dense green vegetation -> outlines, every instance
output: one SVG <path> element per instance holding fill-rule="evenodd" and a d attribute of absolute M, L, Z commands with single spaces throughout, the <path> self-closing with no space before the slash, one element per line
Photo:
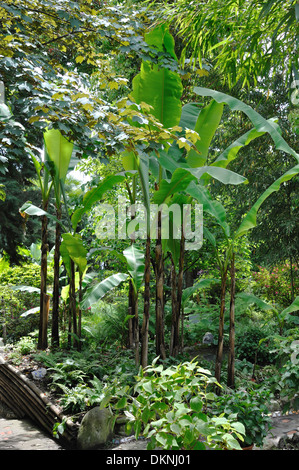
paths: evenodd
<path fill-rule="evenodd" d="M 77 419 L 93 406 L 107 406 L 128 418 L 128 428 L 149 439 L 149 449 L 158 446 L 167 449 L 239 448 L 239 443 L 262 445 L 273 404 L 283 410 L 298 409 L 298 334 L 299 330 L 298 231 L 298 85 L 296 31 L 299 14 L 297 1 L 280 2 L 251 0 L 222 2 L 164 2 L 96 1 L 10 0 L 1 2 L 0 61 L 1 98 L 0 107 L 0 333 L 10 350 L 9 359 L 20 366 L 25 357 L 48 368 L 47 386 L 65 412 Z M 209 346 L 202 340 L 207 332 L 213 335 Z M 156 208 L 156 220 L 151 219 L 153 204 Z M 205 359 L 207 351 L 214 359 Z"/>

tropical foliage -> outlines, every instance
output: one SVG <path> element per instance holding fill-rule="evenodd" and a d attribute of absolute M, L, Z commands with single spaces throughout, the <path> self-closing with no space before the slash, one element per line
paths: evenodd
<path fill-rule="evenodd" d="M 150 439 L 149 448 L 157 446 L 170 449 L 238 448 L 254 434 L 260 447 L 266 434 L 265 419 L 248 415 L 248 409 L 276 395 L 283 397 L 290 409 L 298 406 L 296 387 L 298 316 L 298 264 L 297 227 L 299 155 L 296 146 L 297 127 L 295 30 L 298 7 L 297 2 L 250 1 L 208 2 L 115 2 L 34 0 L 0 1 L 1 18 L 0 187 L 0 288 L 4 293 L 0 311 L 3 316 L 2 336 L 13 346 L 13 358 L 32 351 L 32 338 L 36 339 L 39 358 L 54 374 L 50 386 L 68 412 L 81 412 L 93 406 L 109 406 L 117 413 L 125 413 L 130 428 Z M 202 366 L 186 357 L 189 347 L 201 362 L 205 332 L 214 333 L 209 348 L 214 354 L 213 362 Z M 286 346 L 278 361 L 274 353 L 280 343 Z M 237 388 L 245 384 L 249 391 L 246 397 Z M 287 78 L 296 79 L 285 94 Z M 282 391 L 285 383 L 291 386 L 286 398 Z"/>

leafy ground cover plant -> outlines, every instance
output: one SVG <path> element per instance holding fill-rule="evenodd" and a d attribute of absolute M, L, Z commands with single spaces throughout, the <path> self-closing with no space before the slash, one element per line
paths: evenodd
<path fill-rule="evenodd" d="M 275 336 L 275 347 L 273 351 L 277 358 L 277 372 L 267 378 L 269 387 L 274 393 L 280 397 L 284 404 L 283 409 L 284 412 L 291 409 L 295 410 L 299 410 L 299 398 L 298 394 L 299 386 L 299 341 L 295 338 L 298 338 L 298 329 L 289 330 L 289 335 L 285 337 Z"/>
<path fill-rule="evenodd" d="M 242 447 L 249 446 L 254 444 L 258 447 L 262 447 L 265 438 L 270 428 L 270 420 L 269 411 L 266 404 L 271 392 L 263 390 L 248 390 L 233 391 L 220 397 L 215 408 L 215 413 L 218 414 L 220 410 L 224 413 L 224 416 L 236 415 L 238 422 L 241 422 L 245 428 L 245 436 L 244 441 L 240 443 Z"/>
<path fill-rule="evenodd" d="M 129 420 L 128 428 L 134 428 L 136 439 L 141 435 L 149 439 L 148 449 L 161 448 L 171 450 L 183 449 L 188 450 L 223 449 L 241 449 L 237 439 L 242 440 L 245 432 L 243 425 L 236 420 L 236 414 L 226 417 L 222 414 L 218 416 L 210 416 L 207 412 L 207 405 L 217 398 L 212 390 L 216 381 L 209 371 L 199 367 L 197 362 L 187 362 L 165 368 L 161 365 L 156 365 L 156 358 L 151 366 L 147 367 L 145 371 L 140 370 L 134 390 L 134 394 L 130 403 L 124 396 L 118 401 L 118 408 L 123 407 L 125 414 Z"/>

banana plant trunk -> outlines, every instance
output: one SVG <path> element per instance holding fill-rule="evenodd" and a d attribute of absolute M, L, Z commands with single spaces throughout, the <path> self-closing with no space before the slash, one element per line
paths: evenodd
<path fill-rule="evenodd" d="M 42 238 L 41 249 L 41 274 L 40 297 L 40 315 L 39 330 L 38 345 L 38 349 L 44 350 L 48 347 L 47 332 L 48 325 L 49 305 L 49 297 L 47 293 L 47 264 L 48 242 L 48 220 L 46 215 L 43 215 L 42 217 L 41 240 Z M 47 211 L 48 202 L 43 204 L 43 210 Z"/>
<path fill-rule="evenodd" d="M 137 367 L 138 367 L 140 363 L 139 342 L 139 327 L 138 306 L 138 294 L 134 292 L 133 302 L 134 308 L 133 306 L 134 312 L 134 328 L 133 332 L 135 348 L 135 363 Z"/>
<path fill-rule="evenodd" d="M 177 282 L 176 281 L 176 271 L 174 263 L 172 259 L 172 323 L 171 330 L 170 351 L 170 355 L 175 357 L 179 353 L 180 347 L 182 343 L 182 338 L 180 338 L 180 331 L 179 331 L 181 311 L 182 298 L 183 284 L 184 266 L 185 244 L 185 238 L 182 229 L 182 234 L 180 242 L 180 248 L 179 267 L 178 271 Z"/>
<path fill-rule="evenodd" d="M 56 223 L 55 240 L 54 263 L 54 277 L 53 292 L 52 315 L 52 336 L 51 340 L 52 344 L 52 347 L 59 347 L 59 273 L 60 265 L 59 267 L 60 259 L 60 254 L 61 232 L 61 228 L 59 222 Z M 56 216 L 58 220 L 61 220 L 62 210 L 61 212 L 61 207 L 56 209 Z"/>
<path fill-rule="evenodd" d="M 134 310 L 133 293 L 133 285 L 131 280 L 129 280 L 129 290 L 128 309 L 128 313 L 130 317 L 128 321 L 128 342 L 129 348 L 133 349 L 135 344 L 134 341 L 134 330 L 135 314 Z"/>
<path fill-rule="evenodd" d="M 227 385 L 231 388 L 235 388 L 235 255 L 233 252 L 232 257 L 230 273 L 231 280 L 230 301 L 230 321 L 229 342 L 228 368 L 228 374 Z"/>
<path fill-rule="evenodd" d="M 70 325 L 72 325 L 73 339 L 73 346 L 77 348 L 77 318 L 76 303 L 75 282 L 75 265 L 73 260 L 70 260 L 71 272 L 69 288 L 69 307 L 70 321 Z"/>
<path fill-rule="evenodd" d="M 155 249 L 156 261 L 155 265 L 156 285 L 156 353 L 162 360 L 166 359 L 165 347 L 164 326 L 164 266 L 162 245 L 161 234 L 161 210 L 158 213 L 158 233 L 156 245 Z"/>
<path fill-rule="evenodd" d="M 79 339 L 77 347 L 78 351 L 81 351 L 81 346 L 82 328 L 82 311 L 80 306 L 83 298 L 83 292 L 82 281 L 83 279 L 81 275 L 80 274 L 79 283 L 79 290 L 78 309 L 78 337 Z"/>
<path fill-rule="evenodd" d="M 221 295 L 220 302 L 221 300 L 220 308 L 219 325 L 218 342 L 216 355 L 215 368 L 215 377 L 219 384 L 220 383 L 221 377 L 221 371 L 223 356 L 223 352 L 224 330 L 224 324 L 225 302 L 226 287 L 227 273 L 227 267 L 223 267 L 221 274 Z M 220 389 L 218 386 L 216 389 L 217 393 L 220 393 Z"/>
<path fill-rule="evenodd" d="M 150 244 L 151 240 L 148 234 L 146 243 L 145 264 L 144 287 L 144 304 L 143 319 L 141 333 L 141 365 L 144 369 L 148 364 L 148 334 L 149 328 L 150 306 Z"/>

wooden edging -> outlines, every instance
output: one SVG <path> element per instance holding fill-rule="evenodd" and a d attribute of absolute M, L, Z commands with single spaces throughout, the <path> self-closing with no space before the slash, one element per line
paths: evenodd
<path fill-rule="evenodd" d="M 60 411 L 38 388 L 34 383 L 8 363 L 0 356 L 0 400 L 4 402 L 15 414 L 19 418 L 28 417 L 40 427 L 44 431 L 53 438 L 53 429 L 55 424 L 65 422 L 65 428 L 63 434 L 58 434 L 57 438 L 60 444 L 67 448 L 76 448 L 77 434 L 77 426 L 70 420 L 65 417 Z"/>

